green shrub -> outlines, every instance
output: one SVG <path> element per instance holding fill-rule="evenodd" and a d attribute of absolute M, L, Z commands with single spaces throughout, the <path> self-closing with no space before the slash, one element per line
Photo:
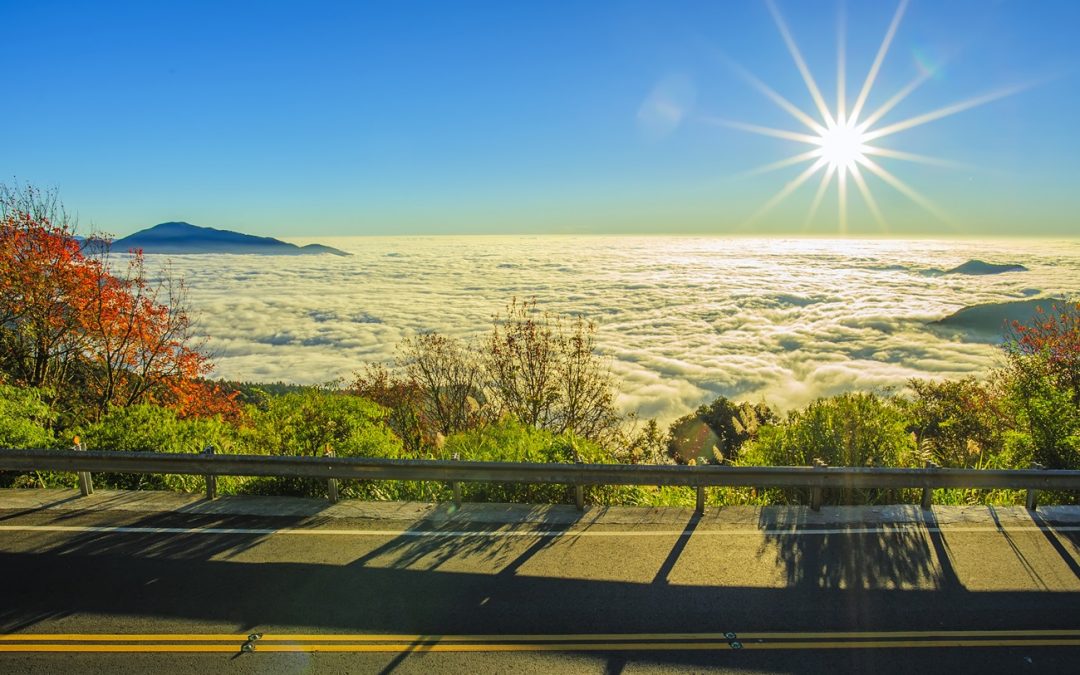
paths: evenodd
<path fill-rule="evenodd" d="M 242 430 L 240 436 L 246 453 L 281 456 L 321 456 L 329 448 L 338 457 L 368 457 L 399 458 L 403 455 L 402 443 L 385 424 L 386 409 L 363 398 L 330 389 L 312 388 L 269 398 L 262 409 L 249 409 L 251 426 Z M 244 485 L 244 490 L 260 494 L 284 494 L 302 496 L 322 496 L 326 494 L 326 481 L 310 479 L 278 477 L 250 478 Z M 377 485 L 350 483 L 341 485 L 343 495 L 395 499 L 394 493 L 386 494 Z"/>
<path fill-rule="evenodd" d="M 0 384 L 0 448 L 29 449 L 54 447 L 56 442 L 51 429 L 57 417 L 44 400 L 42 390 L 30 388 L 21 388 Z M 0 472 L 0 487 L 17 487 L 55 484 L 56 482 L 50 474 L 39 472 L 28 474 L 20 474 L 12 472 Z"/>
<path fill-rule="evenodd" d="M 868 393 L 850 393 L 815 401 L 803 410 L 792 412 L 783 423 L 764 427 L 759 431 L 757 439 L 744 447 L 740 464 L 772 466 L 809 466 L 818 458 L 833 466 L 867 466 L 908 467 L 918 465 L 915 442 L 907 428 L 909 421 L 895 401 Z M 887 496 L 875 490 L 842 490 L 825 497 L 834 503 L 861 503 L 886 501 Z M 770 502 L 806 501 L 807 489 L 797 490 L 769 490 L 765 493 Z"/>
<path fill-rule="evenodd" d="M 751 404 L 746 402 L 736 403 L 725 397 L 721 396 L 709 404 L 700 406 L 696 411 L 677 420 L 670 426 L 668 447 L 670 455 L 679 462 L 685 463 L 691 460 L 698 464 L 707 463 L 719 464 L 737 460 L 743 445 L 754 438 L 762 426 L 779 421 L 776 415 L 765 403 Z"/>
<path fill-rule="evenodd" d="M 0 448 L 23 448 L 27 449 L 52 447 L 56 442 L 50 429 L 56 418 L 55 414 L 45 402 L 42 390 L 30 388 L 21 388 L 0 384 Z"/>
<path fill-rule="evenodd" d="M 98 421 L 81 430 L 81 438 L 84 449 L 94 451 L 189 453 L 201 452 L 207 445 L 213 445 L 216 452 L 233 454 L 241 451 L 235 428 L 219 419 L 210 418 L 180 420 L 171 409 L 149 404 L 141 404 L 122 408 L 113 408 Z M 191 492 L 204 490 L 205 485 L 202 476 L 114 474 L 94 474 L 95 483 L 102 487 L 120 489 L 174 489 Z M 222 476 L 219 480 L 219 491 L 226 494 L 234 490 L 240 479 Z"/>
<path fill-rule="evenodd" d="M 567 433 L 559 434 L 527 426 L 511 418 L 505 418 L 486 427 L 456 434 L 447 439 L 441 456 L 448 458 L 456 456 L 460 459 L 470 461 L 556 463 L 613 463 L 614 459 L 606 450 L 596 443 L 579 438 Z M 462 485 L 463 497 L 469 501 L 492 502 L 571 503 L 574 499 L 573 488 L 566 485 L 466 483 Z M 585 486 L 586 502 L 597 504 L 626 503 L 646 503 L 639 491 L 617 486 Z"/>
<path fill-rule="evenodd" d="M 1010 428 L 1005 398 L 992 384 L 979 382 L 974 378 L 942 381 L 913 380 L 909 383 L 914 393 L 913 399 L 899 401 L 910 418 L 909 428 L 915 435 L 924 459 L 932 460 L 945 467 L 976 468 L 985 465 L 1003 452 L 1004 436 Z"/>

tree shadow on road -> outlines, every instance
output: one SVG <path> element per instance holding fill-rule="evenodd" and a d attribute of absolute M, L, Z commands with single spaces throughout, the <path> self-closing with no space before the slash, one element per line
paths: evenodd
<path fill-rule="evenodd" d="M 440 519 L 418 521 L 388 541 L 354 560 L 350 566 L 362 567 L 376 563 L 382 568 L 436 570 L 452 560 L 471 558 L 500 569 L 500 574 L 513 574 L 530 558 L 560 540 L 572 539 L 574 531 L 580 531 L 581 513 L 567 509 L 556 510 L 550 506 L 515 507 L 516 523 L 488 523 L 471 521 L 467 512 L 455 517 L 449 506 Z"/>
<path fill-rule="evenodd" d="M 926 515 L 925 527 L 900 524 L 861 525 L 857 524 L 829 525 L 811 522 L 806 508 L 763 508 L 759 525 L 766 535 L 758 553 L 761 558 L 773 557 L 773 563 L 782 568 L 789 587 L 852 589 L 959 588 L 961 584 L 952 565 L 947 545 L 938 529 L 932 514 Z"/>
<path fill-rule="evenodd" d="M 1061 558 L 1075 576 L 1080 580 L 1080 564 L 1077 557 L 1080 556 L 1080 533 L 1073 531 L 1060 531 L 1055 528 L 1054 524 L 1046 519 L 1043 515 L 1036 511 L 1031 513 L 1032 520 L 1040 526 L 1042 533 L 1050 545 Z M 1072 545 L 1073 551 L 1069 551 L 1061 540 L 1067 541 Z"/>

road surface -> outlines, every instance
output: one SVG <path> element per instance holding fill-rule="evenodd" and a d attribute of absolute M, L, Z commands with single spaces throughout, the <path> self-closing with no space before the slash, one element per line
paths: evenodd
<path fill-rule="evenodd" d="M 100 493 L 85 499 L 67 491 L 0 491 L 0 568 L 4 575 L 0 620 L 0 672 L 492 672 L 850 672 L 1074 672 L 1080 657 L 1080 507 L 1051 507 L 1034 514 L 1016 508 L 938 507 L 926 515 L 916 507 L 803 509 L 735 507 L 709 510 L 702 519 L 683 509 L 591 508 L 581 515 L 569 507 L 475 505 L 339 504 L 281 498 L 227 498 L 210 504 L 189 496 L 151 493 Z"/>

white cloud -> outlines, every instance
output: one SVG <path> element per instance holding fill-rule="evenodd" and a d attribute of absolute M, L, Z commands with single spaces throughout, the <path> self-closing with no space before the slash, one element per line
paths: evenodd
<path fill-rule="evenodd" d="M 1066 295 L 1080 287 L 1080 242 L 999 242 L 995 243 L 770 241 L 643 237 L 375 237 L 325 241 L 354 252 L 354 257 L 175 256 L 172 264 L 185 278 L 222 378 L 316 383 L 349 376 L 365 362 L 390 361 L 399 340 L 418 331 L 435 330 L 461 338 L 481 337 L 493 316 L 513 296 L 535 296 L 542 307 L 560 313 L 581 314 L 598 322 L 598 341 L 622 383 L 618 402 L 624 409 L 669 420 L 720 394 L 792 407 L 821 396 L 853 389 L 902 387 L 909 377 L 978 374 L 998 362 L 993 345 L 960 342 L 924 329 L 924 324 L 967 305 L 1012 299 L 1035 287 L 1047 295 Z M 991 277 L 927 276 L 922 270 L 951 267 L 972 258 L 1025 263 L 1032 271 Z"/>

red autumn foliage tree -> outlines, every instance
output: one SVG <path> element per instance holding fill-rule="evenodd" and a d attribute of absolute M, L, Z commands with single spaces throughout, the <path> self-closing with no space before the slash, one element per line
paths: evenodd
<path fill-rule="evenodd" d="M 81 330 L 81 318 L 89 300 L 89 292 L 97 275 L 82 254 L 79 243 L 71 235 L 65 214 L 57 206 L 55 195 L 36 191 L 32 187 L 16 192 L 0 185 L 0 369 L 13 384 L 55 389 L 70 376 L 73 365 L 83 349 L 85 337 Z"/>
<path fill-rule="evenodd" d="M 177 378 L 169 382 L 168 386 L 151 393 L 153 402 L 171 408 L 176 412 L 179 419 L 214 417 L 219 416 L 229 422 L 241 422 L 246 420 L 243 408 L 238 399 L 239 391 L 227 391 L 217 384 L 203 379 Z"/>
<path fill-rule="evenodd" d="M 368 364 L 356 375 L 349 392 L 379 404 L 388 409 L 387 424 L 401 440 L 406 450 L 414 454 L 420 454 L 424 447 L 436 446 L 437 423 L 426 414 L 425 396 L 422 386 L 408 375 L 402 375 L 391 370 L 382 364 Z"/>
<path fill-rule="evenodd" d="M 107 239 L 93 238 L 82 244 L 75 238 L 65 213 L 57 205 L 56 195 L 27 188 L 13 190 L 3 186 L 0 197 L 0 373 L 17 385 L 48 388 L 73 413 L 96 419 L 112 406 L 125 406 L 143 402 L 162 402 L 189 414 L 236 413 L 236 402 L 217 388 L 196 382 L 211 371 L 211 364 L 194 335 L 182 285 L 165 269 L 156 280 L 149 277 L 141 251 L 130 252 L 123 273 L 116 270 Z"/>
<path fill-rule="evenodd" d="M 1080 301 L 1070 301 L 1045 310 L 1041 307 L 1037 308 L 1035 317 L 1028 323 L 1013 322 L 1008 335 L 1007 349 L 1015 362 L 1035 363 L 1059 386 L 1071 392 L 1074 402 L 1080 403 Z"/>

